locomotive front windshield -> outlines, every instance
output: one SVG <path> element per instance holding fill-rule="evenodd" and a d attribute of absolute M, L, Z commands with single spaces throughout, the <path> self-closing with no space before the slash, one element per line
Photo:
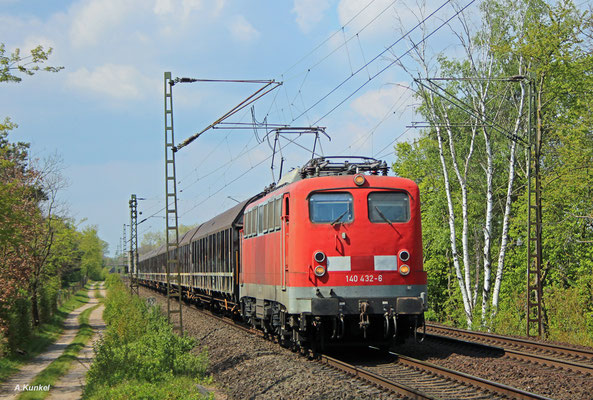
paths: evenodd
<path fill-rule="evenodd" d="M 410 213 L 409 198 L 407 194 L 402 192 L 375 192 L 368 195 L 368 208 L 370 221 L 376 223 L 396 222 L 397 223 L 410 221 Z"/>
<path fill-rule="evenodd" d="M 313 223 L 329 223 L 333 224 L 337 223 L 352 222 L 353 218 L 353 196 L 349 193 L 316 193 L 310 196 L 309 202 L 310 218 Z"/>

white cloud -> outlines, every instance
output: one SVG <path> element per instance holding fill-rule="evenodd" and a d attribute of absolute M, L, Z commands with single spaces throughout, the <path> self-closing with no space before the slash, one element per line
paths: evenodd
<path fill-rule="evenodd" d="M 214 2 L 214 6 L 212 10 L 213 16 L 218 16 L 220 13 L 224 8 L 226 4 L 226 0 L 215 0 Z M 211 4 L 212 6 L 212 1 Z"/>
<path fill-rule="evenodd" d="M 164 15 L 169 14 L 173 12 L 173 0 L 156 0 L 153 9 L 154 14 L 159 15 Z"/>
<path fill-rule="evenodd" d="M 245 42 L 249 42 L 257 39 L 260 35 L 259 31 L 257 31 L 245 17 L 241 15 L 238 15 L 231 18 L 231 21 L 228 28 L 233 38 L 238 41 Z"/>
<path fill-rule="evenodd" d="M 198 11 L 203 15 L 207 13 L 211 16 L 217 17 L 223 9 L 226 3 L 226 0 L 205 1 L 203 0 L 155 0 L 154 6 L 152 10 L 154 14 L 160 17 L 172 17 L 183 20 L 187 20 L 191 16 L 195 15 L 194 13 Z"/>
<path fill-rule="evenodd" d="M 91 0 L 75 6 L 72 10 L 72 24 L 70 28 L 70 40 L 75 47 L 82 47 L 88 45 L 94 45 L 100 42 L 106 33 L 121 25 L 129 17 L 139 12 L 143 7 L 144 3 L 136 0 Z"/>
<path fill-rule="evenodd" d="M 185 16 L 189 16 L 193 11 L 197 11 L 201 9 L 202 9 L 203 3 L 202 5 L 202 0 L 182 0 L 182 4 L 183 14 Z"/>
<path fill-rule="evenodd" d="M 382 119 L 388 112 L 392 111 L 398 113 L 404 112 L 412 105 L 414 100 L 412 91 L 408 88 L 408 84 L 404 82 L 396 84 L 376 90 L 370 90 L 354 100 L 351 104 L 351 107 L 362 116 L 375 119 Z"/>
<path fill-rule="evenodd" d="M 300 29 L 305 33 L 310 32 L 314 26 L 320 22 L 324 18 L 324 13 L 328 8 L 330 4 L 329 0 L 295 0 L 292 12 L 296 14 L 296 21 Z"/>
<path fill-rule="evenodd" d="M 153 9 L 154 14 L 161 16 L 166 16 L 174 15 L 178 17 L 186 18 L 190 16 L 194 11 L 199 11 L 203 9 L 205 5 L 203 0 L 156 0 Z M 215 8 L 219 7 L 217 5 Z"/>
<path fill-rule="evenodd" d="M 142 75 L 135 67 L 124 65 L 105 64 L 91 71 L 83 67 L 67 75 L 67 84 L 71 87 L 87 92 L 91 92 L 122 100 L 127 99 L 143 99 L 147 93 L 147 89 L 156 88 L 158 83 L 150 80 Z"/>

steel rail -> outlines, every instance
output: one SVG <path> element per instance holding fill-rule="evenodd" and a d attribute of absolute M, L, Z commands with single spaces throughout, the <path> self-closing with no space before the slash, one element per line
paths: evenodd
<path fill-rule="evenodd" d="M 427 372 L 487 390 L 517 399 L 528 400 L 551 400 L 549 398 L 474 376 L 404 356 L 390 351 L 389 354 L 396 356 L 398 362 L 405 366 Z M 312 360 L 323 365 L 329 366 L 342 372 L 346 373 L 384 390 L 399 394 L 408 398 L 422 400 L 428 399 L 432 400 L 437 399 L 417 390 L 383 376 L 334 358 L 326 355 L 318 355 Z M 201 314 L 248 333 L 269 339 L 265 333 L 226 317 L 216 315 L 209 311 L 197 308 L 193 308 Z"/>
<path fill-rule="evenodd" d="M 415 359 L 395 353 L 388 352 L 398 358 L 398 362 L 410 367 L 420 369 L 431 372 L 437 375 L 483 389 L 506 396 L 517 399 L 531 400 L 535 399 L 540 400 L 550 400 L 550 398 L 518 389 L 513 387 L 453 370 L 423 361 Z"/>
<path fill-rule="evenodd" d="M 561 352 L 565 354 L 580 356 L 585 358 L 589 358 L 593 360 L 593 351 L 589 350 L 574 349 L 569 347 L 545 343 L 532 341 L 524 339 L 516 338 L 489 333 L 472 331 L 444 326 L 427 323 L 426 325 L 427 331 L 433 330 L 449 332 L 485 341 L 491 341 L 527 347 L 540 350 Z"/>
<path fill-rule="evenodd" d="M 425 371 L 466 384 L 516 399 L 527 400 L 551 400 L 550 398 L 521 390 L 513 387 L 442 367 L 429 363 L 404 356 L 396 353 L 389 352 L 398 358 L 398 362 L 408 367 Z M 377 386 L 384 390 L 400 394 L 411 399 L 436 399 L 405 385 L 380 375 L 332 357 L 323 354 L 313 360 L 336 369 Z M 248 333 L 257 335 L 261 337 L 266 337 L 262 331 L 248 327 L 224 317 L 217 316 L 205 310 L 196 309 L 202 314 Z"/>
<path fill-rule="evenodd" d="M 414 399 L 435 399 L 403 384 L 393 381 L 387 378 L 361 368 L 326 355 L 321 355 L 317 361 L 322 364 L 328 365 L 343 372 L 345 372 L 358 378 L 371 382 L 385 390 L 388 390 L 403 395 L 407 398 Z"/>
<path fill-rule="evenodd" d="M 407 398 L 418 400 L 433 400 L 435 399 L 400 383 L 389 380 L 389 379 L 336 359 L 325 355 L 321 355 L 313 360 L 323 365 L 326 365 L 365 381 L 382 389 L 403 395 Z M 256 335 L 262 337 L 266 337 L 265 333 L 259 330 L 249 327 L 225 317 L 221 317 L 203 309 L 195 308 L 196 311 L 208 317 L 224 323 L 232 327 L 243 331 L 247 333 Z"/>
<path fill-rule="evenodd" d="M 593 362 L 593 351 L 575 349 L 570 347 L 555 345 L 481 332 L 476 332 L 430 324 L 426 324 L 427 332 L 427 337 L 432 337 L 444 340 L 453 341 L 500 350 L 510 357 L 521 360 L 539 363 L 557 368 L 561 368 L 579 372 L 593 376 L 593 365 L 551 357 L 547 355 L 540 355 L 517 350 L 508 346 L 521 347 L 535 351 L 541 351 L 550 352 L 566 356 L 574 356 L 583 358 Z M 449 335 L 454 335 L 462 337 L 466 339 L 472 339 L 477 341 L 463 340 Z M 438 333 L 448 335 L 443 336 L 434 334 L 428 334 L 432 331 Z M 495 346 L 489 343 L 495 343 L 503 347 Z"/>
<path fill-rule="evenodd" d="M 420 400 L 432 400 L 435 399 L 411 388 L 397 382 L 392 381 L 387 378 L 331 357 L 325 355 L 321 355 L 313 360 L 323 365 L 327 365 L 340 371 L 361 379 L 379 387 L 385 390 L 397 393 L 411 399 Z M 262 331 L 248 327 L 242 324 L 232 321 L 227 318 L 215 315 L 205 310 L 199 309 L 195 310 L 206 316 L 217 320 L 247 333 L 253 334 L 262 337 L 266 336 Z"/>

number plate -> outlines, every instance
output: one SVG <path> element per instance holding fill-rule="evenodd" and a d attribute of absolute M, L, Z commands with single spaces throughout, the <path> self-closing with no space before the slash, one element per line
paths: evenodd
<path fill-rule="evenodd" d="M 346 282 L 349 283 L 370 283 L 383 282 L 383 275 L 381 274 L 347 274 L 346 277 Z"/>

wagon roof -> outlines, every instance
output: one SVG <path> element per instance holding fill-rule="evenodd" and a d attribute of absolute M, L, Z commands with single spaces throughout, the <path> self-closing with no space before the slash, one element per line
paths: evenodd
<path fill-rule="evenodd" d="M 239 203 L 231 208 L 190 230 L 184 234 L 179 242 L 179 246 L 187 244 L 200 237 L 203 237 L 221 230 L 229 228 L 234 225 L 243 223 L 241 218 L 243 211 L 247 204 L 262 196 L 262 194 L 257 195 L 252 197 Z M 140 255 L 139 260 L 141 261 L 162 254 L 166 252 L 166 246 L 164 244 L 158 248 L 149 252 Z"/>
<path fill-rule="evenodd" d="M 245 207 L 252 199 L 248 199 L 239 203 L 233 207 L 207 221 L 200 225 L 193 238 L 203 237 L 226 228 L 230 228 L 234 224 L 239 223 L 239 218 L 242 214 Z"/>
<path fill-rule="evenodd" d="M 148 259 L 164 252 L 165 247 L 163 244 L 155 249 L 149 251 L 145 253 L 140 254 L 139 257 L 139 261 L 142 261 Z"/>
<path fill-rule="evenodd" d="M 199 225 L 191 229 L 184 234 L 181 239 L 179 243 L 179 245 L 184 245 L 190 242 L 196 233 L 197 232 L 198 232 L 200 228 L 203 224 L 199 224 Z"/>

